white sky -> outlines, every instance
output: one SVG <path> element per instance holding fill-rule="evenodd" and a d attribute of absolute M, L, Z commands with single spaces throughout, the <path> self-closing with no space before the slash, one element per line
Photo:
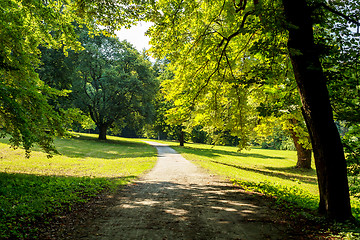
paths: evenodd
<path fill-rule="evenodd" d="M 131 27 L 130 29 L 126 29 L 124 28 L 119 31 L 116 31 L 116 34 L 120 40 L 126 40 L 132 44 L 138 51 L 142 51 L 144 48 L 148 50 L 150 48 L 149 43 L 150 38 L 146 36 L 145 37 L 145 33 L 150 26 L 154 24 L 153 23 L 145 22 L 140 22 L 135 26 Z"/>

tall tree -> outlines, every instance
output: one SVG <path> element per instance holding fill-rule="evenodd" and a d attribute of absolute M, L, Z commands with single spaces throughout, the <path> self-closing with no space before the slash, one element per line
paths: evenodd
<path fill-rule="evenodd" d="M 137 52 L 130 44 L 125 41 L 121 42 L 117 39 L 100 35 L 91 37 L 86 32 L 81 40 L 85 47 L 84 51 L 80 53 L 79 58 L 80 63 L 77 67 L 77 74 L 74 78 L 73 85 L 73 96 L 75 105 L 80 108 L 90 116 L 97 126 L 99 130 L 99 139 L 104 140 L 108 129 L 116 124 L 121 128 L 126 124 L 134 124 L 152 116 L 153 104 L 157 87 L 157 83 L 151 68 L 151 63 Z"/>
<path fill-rule="evenodd" d="M 53 144 L 53 135 L 62 135 L 64 131 L 58 114 L 48 103 L 49 96 L 56 94 L 58 92 L 50 88 L 40 80 L 36 71 L 39 65 L 40 52 L 38 46 L 49 48 L 62 48 L 65 53 L 70 49 L 81 49 L 74 30 L 74 22 L 83 25 L 92 25 L 95 19 L 96 23 L 103 26 L 109 31 L 113 31 L 123 25 L 128 25 L 134 21 L 135 12 L 143 7 L 127 1 L 115 2 L 111 0 L 76 0 L 72 1 L 64 0 L 49 0 L 45 1 L 33 0 L 2 0 L 0 6 L 0 85 L 1 89 L 0 98 L 0 106 L 1 136 L 10 135 L 10 141 L 14 147 L 22 145 L 28 155 L 33 145 L 38 143 L 49 155 L 55 151 Z"/>
<path fill-rule="evenodd" d="M 177 71 L 174 86 L 178 91 L 183 91 L 183 101 L 191 103 L 202 95 L 206 93 L 211 82 L 220 79 L 228 79 L 233 85 L 265 84 L 274 80 L 279 70 L 273 71 L 273 67 L 286 69 L 285 64 L 279 64 L 290 56 L 303 107 L 303 113 L 312 141 L 319 182 L 320 201 L 319 210 L 331 218 L 342 220 L 351 218 L 351 212 L 346 172 L 346 166 L 340 138 L 334 123 L 324 76 L 314 42 L 313 19 L 319 16 L 323 9 L 311 4 L 312 1 L 302 0 L 292 1 L 288 0 L 278 1 L 204 1 L 188 0 L 190 1 L 164 0 L 157 2 L 158 15 L 153 19 L 155 25 L 150 31 L 154 48 L 155 55 L 165 56 L 170 59 L 172 64 Z M 318 0 L 313 2 L 325 4 L 327 2 Z"/>
<path fill-rule="evenodd" d="M 284 5 L 284 9 L 289 25 L 288 29 L 289 33 L 288 46 L 296 80 L 303 105 L 302 109 L 312 141 L 317 172 L 320 195 L 319 211 L 327 214 L 329 217 L 341 220 L 348 219 L 352 216 L 351 211 L 345 159 L 342 145 L 339 134 L 333 119 L 332 109 L 330 104 L 328 91 L 326 85 L 326 79 L 324 75 L 314 40 L 313 25 L 312 15 L 314 10 L 308 1 L 303 0 L 295 1 L 283 0 Z"/>
<path fill-rule="evenodd" d="M 69 48 L 79 49 L 80 45 L 76 41 L 76 36 L 72 28 L 71 22 L 75 20 L 76 16 L 72 11 L 72 5 L 66 1 L 47 1 L 47 5 L 40 1 L 35 1 L 5 0 L 1 2 L 0 11 L 0 84 L 1 88 L 0 99 L 0 108 L 1 130 L 2 136 L 9 135 L 11 136 L 10 142 L 15 146 L 23 145 L 28 155 L 32 146 L 37 143 L 49 154 L 55 151 L 52 142 L 52 136 L 63 133 L 58 115 L 47 103 L 49 96 L 57 92 L 50 88 L 40 80 L 35 70 L 39 65 L 39 45 L 56 48 L 65 45 Z M 62 8 L 67 5 L 66 11 Z"/>

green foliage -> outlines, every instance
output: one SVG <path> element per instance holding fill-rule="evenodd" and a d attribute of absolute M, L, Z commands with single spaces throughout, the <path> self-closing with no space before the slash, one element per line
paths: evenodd
<path fill-rule="evenodd" d="M 256 183 L 246 181 L 242 181 L 234 179 L 230 181 L 232 181 L 234 185 L 238 185 L 247 190 L 259 192 L 276 198 L 276 203 L 282 206 L 282 207 L 289 208 L 295 211 L 295 208 L 298 208 L 314 210 L 318 207 L 319 198 L 311 194 L 307 191 L 305 191 L 295 186 L 284 186 L 279 184 L 273 183 L 267 181 Z"/>
<path fill-rule="evenodd" d="M 169 139 L 174 137 L 176 135 L 175 132 L 176 124 L 175 126 L 168 122 L 166 116 L 167 111 L 173 107 L 173 103 L 166 100 L 161 87 L 160 85 L 156 94 L 154 107 L 155 109 L 155 117 L 152 123 L 145 125 L 144 129 L 144 136 L 151 138 Z M 157 79 L 160 84 L 166 80 L 172 79 L 174 75 L 168 68 L 168 62 L 165 58 L 161 60 L 157 60 L 153 65 L 154 72 Z"/>
<path fill-rule="evenodd" d="M 82 36 L 81 40 L 85 47 L 85 50 L 79 54 L 79 63 L 77 66 L 72 88 L 72 96 L 75 105 L 88 114 L 102 132 L 102 128 L 114 127 L 113 132 L 119 132 L 126 124 L 132 127 L 139 127 L 145 122 L 150 120 L 153 115 L 153 101 L 157 87 L 157 83 L 153 76 L 150 62 L 142 56 L 127 42 L 121 42 L 117 39 L 103 36 L 105 35 L 89 36 L 85 31 Z"/>
<path fill-rule="evenodd" d="M 294 144 L 292 140 L 287 133 L 280 129 L 274 129 L 273 134 L 269 136 L 266 137 L 260 144 L 262 148 L 267 149 L 287 150 L 296 150 Z"/>
<path fill-rule="evenodd" d="M 208 137 L 207 133 L 201 129 L 204 127 L 197 125 L 199 126 L 194 127 L 191 132 L 190 134 L 190 138 L 192 142 L 197 143 L 208 143 L 209 138 Z"/>
<path fill-rule="evenodd" d="M 346 154 L 346 158 L 348 171 L 349 174 L 355 176 L 360 174 L 360 146 L 359 142 L 360 132 L 360 126 L 356 125 L 354 125 L 349 128 L 349 130 L 342 139 L 343 144 L 344 146 L 344 150 Z"/>
<path fill-rule="evenodd" d="M 12 1 L 6 0 L 2 2 L 0 9 L 0 75 L 1 81 L 0 85 L 1 91 L 0 97 L 1 107 L 0 111 L 1 127 L 1 132 L 12 135 L 11 143 L 16 147 L 21 145 L 27 150 L 25 154 L 29 155 L 30 150 L 36 142 L 49 154 L 56 152 L 52 143 L 52 136 L 63 133 L 59 117 L 47 103 L 48 97 L 56 92 L 45 85 L 39 78 L 35 71 L 39 64 L 39 45 L 47 47 L 57 48 L 61 46 L 66 46 L 64 50 L 72 48 L 79 49 L 80 45 L 76 40 L 76 35 L 73 30 L 72 22 L 76 20 L 76 15 L 73 14 L 74 6 L 75 2 L 65 1 L 47 1 L 46 5 L 39 1 Z"/>
<path fill-rule="evenodd" d="M 62 109 L 63 108 L 59 109 L 63 120 L 62 123 L 68 130 L 81 130 L 79 129 L 89 130 L 89 129 L 93 130 L 97 127 L 93 121 L 89 116 L 84 114 L 79 108 L 72 108 Z"/>
<path fill-rule="evenodd" d="M 290 96 L 294 90 L 294 84 L 289 62 L 286 44 L 287 37 L 284 28 L 284 18 L 280 1 L 263 1 L 258 4 L 251 2 L 245 3 L 243 7 L 235 5 L 230 2 L 208 1 L 198 3 L 194 1 L 168 1 L 158 1 L 156 10 L 161 11 L 160 17 L 154 17 L 155 26 L 148 31 L 152 37 L 152 51 L 155 56 L 165 57 L 170 60 L 170 68 L 176 76 L 163 82 L 164 92 L 168 100 L 173 101 L 174 105 L 168 112 L 168 121 L 184 125 L 189 133 L 194 126 L 201 125 L 215 143 L 223 141 L 223 137 L 227 134 L 237 137 L 240 150 L 248 147 L 250 142 L 254 137 L 253 129 L 258 121 L 256 109 L 261 113 L 259 104 L 265 105 L 262 110 L 270 110 L 272 114 L 280 115 L 292 108 L 300 109 L 293 102 L 294 97 Z M 266 91 L 272 91 L 268 95 Z"/>
<path fill-rule="evenodd" d="M 358 123 L 360 118 L 359 113 L 359 82 L 358 82 L 360 71 L 359 65 L 360 55 L 358 50 L 360 45 L 359 32 L 359 23 L 358 26 L 337 14 L 327 14 L 328 21 L 324 27 L 318 27 L 317 32 L 318 33 L 325 37 L 317 39 L 320 42 L 326 42 L 329 47 L 328 51 L 330 54 L 323 56 L 322 61 L 326 76 L 328 80 L 327 84 L 330 91 L 330 97 L 336 118 L 344 121 Z M 345 4 L 340 1 L 331 2 L 332 6 L 346 15 L 351 19 L 358 15 L 360 6 L 358 1 L 349 1 Z M 356 33 L 355 27 L 357 27 L 357 31 Z M 331 29 L 332 35 L 329 30 L 329 29 Z"/>
<path fill-rule="evenodd" d="M 50 0 L 46 1 L 30 0 L 5 0 L 1 2 L 0 11 L 0 84 L 1 91 L 0 98 L 1 106 L 0 111 L 1 135 L 7 134 L 12 136 L 12 143 L 14 147 L 23 146 L 28 157 L 31 148 L 37 143 L 49 154 L 56 152 L 53 145 L 53 137 L 64 133 L 59 115 L 48 105 L 49 97 L 54 100 L 54 95 L 61 94 L 46 85 L 40 80 L 36 70 L 40 64 L 40 48 L 61 49 L 66 56 L 69 50 L 78 50 L 82 49 L 75 32 L 75 23 L 80 27 L 86 26 L 90 27 L 92 32 L 97 32 L 94 26 L 103 26 L 107 32 L 112 32 L 124 25 L 128 26 L 139 17 L 139 12 L 144 12 L 146 5 L 140 5 L 138 1 L 132 2 L 126 1 L 116 2 L 108 0 L 95 1 L 79 0 L 72 1 L 66 0 Z M 43 76 L 45 82 L 53 86 L 51 79 Z M 62 62 L 63 56 L 57 55 L 58 64 Z M 66 85 L 67 81 L 61 84 Z M 55 69 L 45 69 L 51 71 Z"/>

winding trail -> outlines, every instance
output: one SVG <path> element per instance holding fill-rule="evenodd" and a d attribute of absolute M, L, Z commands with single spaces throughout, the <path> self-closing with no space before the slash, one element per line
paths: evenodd
<path fill-rule="evenodd" d="M 247 193 L 208 173 L 192 164 L 171 148 L 163 144 L 147 141 L 147 143 L 157 148 L 158 152 L 158 161 L 155 167 L 138 181 L 122 190 L 116 200 L 116 204 L 107 210 L 100 219 L 94 219 L 88 227 L 92 231 L 83 232 L 81 236 L 77 235 L 75 239 L 99 239 L 103 240 L 138 239 L 242 239 L 250 240 L 255 239 L 292 239 L 291 231 L 276 210 L 271 208 L 272 203 L 267 201 L 259 195 Z"/>

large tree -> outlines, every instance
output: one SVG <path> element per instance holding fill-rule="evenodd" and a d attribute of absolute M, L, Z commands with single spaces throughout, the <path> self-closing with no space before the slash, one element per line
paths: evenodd
<path fill-rule="evenodd" d="M 69 48 L 79 49 L 79 45 L 76 41 L 76 36 L 73 30 L 71 22 L 75 20 L 76 16 L 72 11 L 74 5 L 66 1 L 47 1 L 47 5 L 40 1 L 35 1 L 5 0 L 1 2 L 0 11 L 0 83 L 1 90 L 0 97 L 0 112 L 1 132 L 3 136 L 7 135 L 11 136 L 10 141 L 15 146 L 23 145 L 28 155 L 32 146 L 37 143 L 48 153 L 55 151 L 52 142 L 52 136 L 63 133 L 63 132 L 58 114 L 47 104 L 48 97 L 56 92 L 51 89 L 40 80 L 35 70 L 39 65 L 39 44 L 46 47 L 58 48 L 65 45 Z M 66 10 L 62 9 L 66 6 Z"/>
<path fill-rule="evenodd" d="M 302 102 L 302 110 L 311 138 L 316 164 L 319 183 L 320 201 L 319 210 L 331 218 L 342 220 L 351 218 L 351 212 L 344 155 L 339 135 L 333 120 L 332 111 L 326 86 L 326 81 L 319 59 L 318 49 L 315 44 L 313 31 L 314 19 L 319 20 L 317 24 L 323 24 L 322 14 L 325 10 L 332 9 L 321 6 L 327 6 L 325 1 L 290 0 L 276 1 L 200 1 L 192 0 L 186 1 L 164 0 L 158 1 L 155 9 L 159 12 L 154 18 L 155 26 L 149 31 L 152 38 L 153 50 L 156 56 L 165 56 L 169 59 L 176 70 L 176 77 L 174 83 L 174 91 L 182 92 L 184 102 L 188 104 L 190 110 L 194 107 L 193 103 L 208 91 L 211 83 L 220 79 L 225 79 L 235 86 L 247 85 L 251 83 L 262 84 L 274 81 L 279 70 L 273 71 L 273 67 L 283 67 L 287 71 L 285 64 L 279 64 L 290 57 Z M 251 61 L 254 57 L 258 61 Z"/>
<path fill-rule="evenodd" d="M 86 33 L 84 33 L 81 40 L 85 48 L 79 55 L 79 61 L 74 78 L 72 88 L 73 92 L 72 95 L 75 105 L 80 108 L 90 116 L 97 126 L 99 131 L 99 139 L 106 140 L 106 134 L 109 127 L 117 126 L 119 128 L 144 121 L 152 116 L 154 98 L 157 88 L 157 82 L 153 74 L 150 61 L 146 59 L 144 55 L 139 54 L 130 44 L 125 41 L 121 42 L 115 38 L 107 37 L 103 35 L 90 36 Z"/>
<path fill-rule="evenodd" d="M 319 53 L 316 48 L 314 38 L 313 25 L 314 23 L 312 18 L 315 5 L 311 6 L 309 2 L 304 0 L 300 1 L 295 1 L 283 0 L 285 13 L 289 24 L 288 29 L 289 33 L 288 46 L 296 80 L 298 87 L 303 107 L 301 108 L 309 130 L 312 142 L 317 172 L 320 195 L 320 201 L 319 208 L 320 212 L 325 213 L 330 217 L 341 220 L 348 219 L 352 216 L 351 211 L 345 159 L 342 145 L 339 134 L 333 119 L 333 114 L 329 99 L 325 76 L 320 62 Z"/>
<path fill-rule="evenodd" d="M 81 48 L 74 30 L 74 23 L 93 26 L 94 21 L 109 31 L 116 29 L 123 25 L 128 25 L 133 21 L 135 14 L 142 6 L 136 6 L 133 2 L 125 1 L 97 0 L 93 1 L 85 0 L 49 0 L 45 1 L 33 0 L 2 0 L 0 6 L 0 85 L 1 89 L 0 96 L 0 126 L 1 136 L 11 136 L 10 141 L 16 147 L 21 145 L 25 148 L 28 155 L 32 146 L 37 143 L 49 154 L 55 151 L 52 141 L 54 135 L 65 133 L 59 115 L 48 103 L 49 97 L 59 93 L 50 88 L 40 80 L 36 70 L 39 66 L 40 53 L 39 46 L 47 48 L 62 48 L 65 54 L 70 49 L 80 50 Z"/>

